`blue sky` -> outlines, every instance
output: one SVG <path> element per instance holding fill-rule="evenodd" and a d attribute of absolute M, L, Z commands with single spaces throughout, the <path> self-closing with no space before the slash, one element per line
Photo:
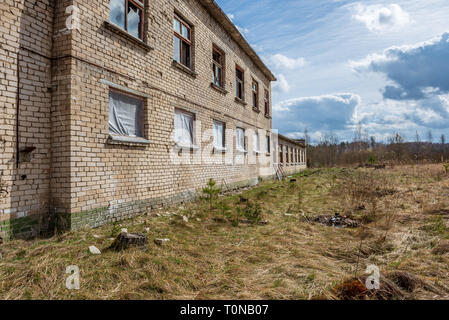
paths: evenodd
<path fill-rule="evenodd" d="M 360 122 L 365 134 L 383 140 L 395 132 L 399 132 L 410 140 L 414 140 L 417 131 L 424 141 L 430 129 L 435 139 L 443 134 L 449 137 L 449 0 L 352 1 L 344 0 L 217 0 L 219 4 L 278 78 L 273 89 L 273 126 L 286 136 L 301 138 L 306 127 L 315 143 L 324 135 L 332 132 L 340 141 L 353 139 L 355 126 Z"/>

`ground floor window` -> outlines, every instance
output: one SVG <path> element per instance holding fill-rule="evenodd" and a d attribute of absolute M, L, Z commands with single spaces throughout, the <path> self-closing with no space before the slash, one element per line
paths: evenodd
<path fill-rule="evenodd" d="M 253 146 L 254 144 L 253 148 L 255 153 L 260 153 L 260 146 L 259 135 L 256 131 L 253 136 Z"/>
<path fill-rule="evenodd" d="M 245 130 L 242 128 L 236 128 L 236 147 L 237 151 L 244 152 L 246 152 L 245 145 Z"/>
<path fill-rule="evenodd" d="M 265 147 L 266 153 L 270 153 L 271 152 L 270 137 L 271 136 L 266 136 L 265 141 Z"/>
<path fill-rule="evenodd" d="M 195 117 L 193 113 L 178 109 L 175 109 L 175 141 L 178 145 L 186 147 L 194 147 L 194 121 Z"/>
<path fill-rule="evenodd" d="M 221 150 L 225 150 L 225 124 L 222 122 L 214 120 L 213 123 L 213 140 L 214 148 Z"/>
<path fill-rule="evenodd" d="M 144 99 L 140 97 L 135 96 L 111 89 L 109 95 L 109 131 L 111 134 L 135 137 L 144 137 L 143 128 L 143 120 L 144 116 L 143 112 L 144 104 Z"/>

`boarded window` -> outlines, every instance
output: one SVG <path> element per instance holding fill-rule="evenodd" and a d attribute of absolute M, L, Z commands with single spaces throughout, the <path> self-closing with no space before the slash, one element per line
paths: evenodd
<path fill-rule="evenodd" d="M 188 112 L 180 109 L 175 109 L 175 142 L 179 145 L 185 147 L 194 147 L 194 114 Z"/>
<path fill-rule="evenodd" d="M 143 113 L 144 99 L 139 97 L 127 94 L 114 90 L 110 90 L 109 97 L 109 130 L 111 134 L 135 137 L 143 137 Z"/>

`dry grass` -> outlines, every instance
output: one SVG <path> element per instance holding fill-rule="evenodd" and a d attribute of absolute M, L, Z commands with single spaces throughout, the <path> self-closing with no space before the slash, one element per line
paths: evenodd
<path fill-rule="evenodd" d="M 335 294 L 335 287 L 355 277 L 363 278 L 366 265 L 376 264 L 389 286 L 403 295 L 399 298 L 418 299 L 449 299 L 449 253 L 436 248 L 444 248 L 449 235 L 448 223 L 449 215 L 449 176 L 442 171 L 441 165 L 415 167 L 407 166 L 378 171 L 367 169 L 335 169 L 308 171 L 296 176 L 296 182 L 265 181 L 255 188 L 239 194 L 220 197 L 215 209 L 210 213 L 209 204 L 201 201 L 180 207 L 168 208 L 112 226 L 69 233 L 61 237 L 43 240 L 7 242 L 0 246 L 3 258 L 0 262 L 0 299 L 315 299 L 334 299 L 342 297 Z M 105 250 L 123 226 L 131 232 L 141 232 L 150 227 L 148 247 L 119 253 Z M 308 222 L 311 218 L 320 215 L 332 215 L 337 211 L 365 222 L 360 229 L 338 229 Z M 229 221 L 234 220 L 237 206 L 244 213 L 247 204 L 240 202 L 240 196 L 260 205 L 263 220 L 269 221 L 266 225 L 241 223 L 235 226 Z M 70 265 L 78 265 L 81 271 L 81 290 L 73 291 L 65 289 L 65 268 Z M 168 238 L 172 240 L 161 248 L 153 243 L 154 238 Z M 95 245 L 103 251 L 102 255 L 94 256 L 88 252 L 89 245 Z M 408 284 L 410 292 L 394 285 L 395 281 Z M 384 298 L 389 295 L 369 295 L 371 299 Z M 190 220 L 186 223 L 181 216 L 187 216 Z M 407 279 L 415 279 L 409 285 Z"/>

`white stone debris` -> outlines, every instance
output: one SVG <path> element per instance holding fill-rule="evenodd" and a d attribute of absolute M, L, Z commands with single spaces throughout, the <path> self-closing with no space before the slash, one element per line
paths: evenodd
<path fill-rule="evenodd" d="M 166 243 L 170 241 L 170 239 L 155 239 L 154 242 L 157 245 L 162 246 L 166 244 Z"/>
<path fill-rule="evenodd" d="M 94 246 L 90 246 L 89 249 L 90 253 L 94 254 L 95 255 L 100 255 L 101 253 L 101 252 L 98 248 Z"/>

